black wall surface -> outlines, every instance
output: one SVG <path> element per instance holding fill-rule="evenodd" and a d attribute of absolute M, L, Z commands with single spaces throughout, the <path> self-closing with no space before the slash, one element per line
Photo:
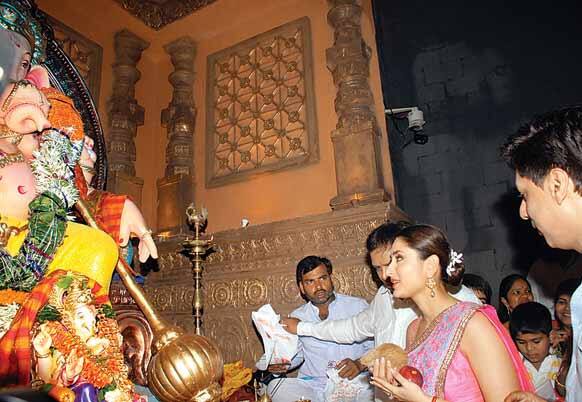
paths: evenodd
<path fill-rule="evenodd" d="M 389 121 L 389 139 L 397 189 L 398 205 L 417 221 L 434 224 L 446 230 L 454 248 L 465 253 L 468 271 L 484 275 L 496 290 L 502 277 L 514 271 L 526 272 L 533 261 L 547 251 L 544 241 L 526 223 L 519 220 L 517 207 L 519 202 L 513 183 L 513 174 L 499 157 L 499 148 L 507 136 L 535 114 L 570 104 L 582 103 L 582 14 L 579 2 L 571 1 L 552 2 L 533 0 L 470 2 L 455 0 L 433 1 L 411 0 L 373 0 L 385 107 L 419 106 L 424 112 L 426 121 L 424 132 L 430 140 L 424 145 L 415 144 L 407 127 L 407 120 L 398 120 L 399 132 L 393 121 Z"/>

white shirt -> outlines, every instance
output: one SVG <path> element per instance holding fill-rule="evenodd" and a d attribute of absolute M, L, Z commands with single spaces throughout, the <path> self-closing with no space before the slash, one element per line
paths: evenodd
<path fill-rule="evenodd" d="M 562 359 L 549 353 L 541 364 L 539 370 L 534 367 L 527 359 L 523 359 L 524 364 L 531 378 L 536 391 L 535 394 L 547 401 L 553 401 L 557 398 L 554 389 L 554 381 L 559 370 Z"/>
<path fill-rule="evenodd" d="M 572 359 L 566 381 L 566 401 L 571 402 L 580 401 L 582 397 L 582 286 L 579 286 L 572 296 L 570 304 L 573 334 L 573 348 Z"/>

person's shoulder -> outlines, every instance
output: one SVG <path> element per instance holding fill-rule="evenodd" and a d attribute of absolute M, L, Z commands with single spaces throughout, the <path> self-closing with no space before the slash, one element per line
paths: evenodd
<path fill-rule="evenodd" d="M 289 314 L 289 316 L 303 320 L 304 320 L 307 315 L 308 315 L 310 306 L 310 303 L 304 303 Z"/>
<path fill-rule="evenodd" d="M 498 321 L 498 328 L 495 327 L 490 318 L 491 314 L 496 314 L 492 306 L 486 305 L 487 306 L 471 302 L 461 302 L 461 305 L 468 309 L 470 314 L 465 327 L 465 334 L 470 337 L 483 338 L 484 334 L 496 332 L 502 328 L 502 324 Z M 493 312 L 488 311 L 490 308 Z M 492 319 L 496 319 L 496 316 Z"/>

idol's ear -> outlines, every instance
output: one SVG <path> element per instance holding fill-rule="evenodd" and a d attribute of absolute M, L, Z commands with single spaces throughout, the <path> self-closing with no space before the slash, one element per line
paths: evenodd
<path fill-rule="evenodd" d="M 47 70 L 43 67 L 39 65 L 34 65 L 36 66 L 32 66 L 29 72 L 26 76 L 25 79 L 30 82 L 38 88 L 46 88 L 50 87 L 50 83 L 49 76 Z"/>

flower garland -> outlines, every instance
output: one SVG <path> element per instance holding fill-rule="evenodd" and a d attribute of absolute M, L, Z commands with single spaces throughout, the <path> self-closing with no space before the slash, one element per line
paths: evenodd
<path fill-rule="evenodd" d="M 21 305 L 23 304 L 26 299 L 30 294 L 26 292 L 17 291 L 10 289 L 6 289 L 4 290 L 0 290 L 0 305 L 6 305 L 15 303 Z"/>
<path fill-rule="evenodd" d="M 20 250 L 16 256 L 11 256 L 6 249 L 0 249 L 0 289 L 10 289 L 27 292 L 31 290 L 43 276 L 46 268 L 51 261 L 54 254 L 63 241 L 66 229 L 68 208 L 72 206 L 79 196 L 78 192 L 74 185 L 74 173 L 71 166 L 80 151 L 78 144 L 72 142 L 65 136 L 56 131 L 52 131 L 42 137 L 45 138 L 31 165 L 36 179 L 39 194 L 29 205 L 30 216 L 29 223 L 29 231 Z"/>
<path fill-rule="evenodd" d="M 99 358 L 91 353 L 87 346 L 77 335 L 70 333 L 62 323 L 55 321 L 49 321 L 46 327 L 47 331 L 51 337 L 54 346 L 62 355 L 67 356 L 75 352 L 79 358 L 84 358 L 84 362 L 81 376 L 96 387 L 102 388 L 110 384 L 113 380 L 113 376 L 108 367 L 105 366 L 101 357 Z"/>

